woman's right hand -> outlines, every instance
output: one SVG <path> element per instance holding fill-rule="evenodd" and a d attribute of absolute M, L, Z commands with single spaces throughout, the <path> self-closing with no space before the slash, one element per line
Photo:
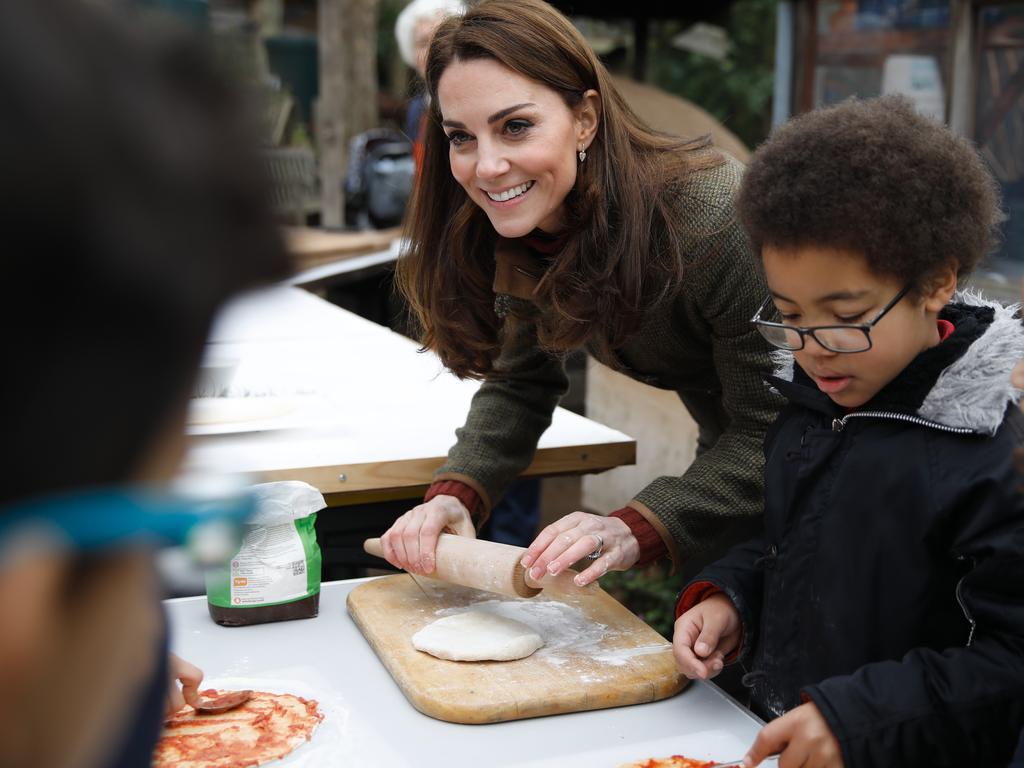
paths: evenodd
<path fill-rule="evenodd" d="M 476 538 L 475 527 L 468 511 L 461 501 L 455 497 L 441 494 L 403 514 L 381 538 L 382 549 L 386 560 L 394 566 L 415 574 L 428 575 L 435 570 L 435 550 L 440 533 L 445 532 Z"/>

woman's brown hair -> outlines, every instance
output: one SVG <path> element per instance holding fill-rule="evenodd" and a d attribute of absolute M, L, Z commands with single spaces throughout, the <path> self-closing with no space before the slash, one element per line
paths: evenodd
<path fill-rule="evenodd" d="M 684 140 L 655 132 L 644 125 L 622 99 L 584 38 L 563 15 L 541 0 L 485 0 L 460 17 L 447 18 L 434 34 L 426 64 L 426 85 L 431 99 L 425 138 L 425 160 L 406 221 L 408 243 L 397 265 L 397 284 L 420 325 L 423 341 L 456 376 L 480 378 L 491 372 L 500 349 L 501 319 L 494 313 L 494 249 L 497 237 L 485 213 L 468 197 L 452 175 L 448 159 L 448 141 L 441 124 L 437 89 L 445 69 L 455 61 L 490 59 L 559 93 L 572 110 L 590 88 L 601 94 L 601 123 L 564 205 L 569 237 L 535 290 L 536 302 L 546 309 L 538 323 L 538 342 L 548 349 L 564 351 L 588 344 L 613 350 L 639 327 L 644 311 L 675 287 L 682 273 L 682 247 L 686 234 L 673 208 L 671 185 L 694 169 L 722 162 L 717 152 L 693 153 L 709 146 L 709 139 Z"/>

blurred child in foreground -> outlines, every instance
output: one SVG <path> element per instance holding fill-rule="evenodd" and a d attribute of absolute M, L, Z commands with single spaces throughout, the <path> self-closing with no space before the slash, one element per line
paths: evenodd
<path fill-rule="evenodd" d="M 87 550 L 52 533 L 54 515 L 68 521 L 99 498 L 126 504 L 125 489 L 157 497 L 177 470 L 184 450 L 184 421 L 189 394 L 214 312 L 229 296 L 286 274 L 287 262 L 265 200 L 265 189 L 240 106 L 199 47 L 183 40 L 142 38 L 96 5 L 67 0 L 0 3 L 0 224 L 5 243 L 2 315 L 5 367 L 0 528 L 0 764 L 14 766 L 147 766 L 166 710 L 180 707 L 182 694 L 172 678 L 181 678 L 189 695 L 202 678 L 199 669 L 169 657 L 159 586 L 145 536 L 91 544 Z"/>

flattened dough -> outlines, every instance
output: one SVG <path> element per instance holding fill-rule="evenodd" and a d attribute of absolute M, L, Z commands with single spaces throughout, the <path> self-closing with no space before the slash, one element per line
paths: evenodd
<path fill-rule="evenodd" d="M 469 611 L 441 618 L 423 628 L 412 637 L 412 643 L 415 648 L 440 658 L 454 661 L 513 660 L 528 657 L 544 644 L 543 638 L 527 625 L 521 622 L 483 611 Z"/>

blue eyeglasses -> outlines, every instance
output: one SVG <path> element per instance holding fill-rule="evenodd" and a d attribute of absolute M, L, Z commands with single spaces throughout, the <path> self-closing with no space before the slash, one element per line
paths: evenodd
<path fill-rule="evenodd" d="M 842 324 L 807 327 L 799 327 L 761 319 L 761 315 L 771 303 L 771 296 L 767 297 L 755 314 L 751 321 L 768 343 L 780 349 L 791 351 L 796 351 L 804 348 L 806 336 L 811 336 L 824 349 L 837 353 L 854 353 L 867 351 L 872 348 L 870 331 L 910 290 L 912 286 L 908 283 L 870 322 L 854 324 Z"/>

